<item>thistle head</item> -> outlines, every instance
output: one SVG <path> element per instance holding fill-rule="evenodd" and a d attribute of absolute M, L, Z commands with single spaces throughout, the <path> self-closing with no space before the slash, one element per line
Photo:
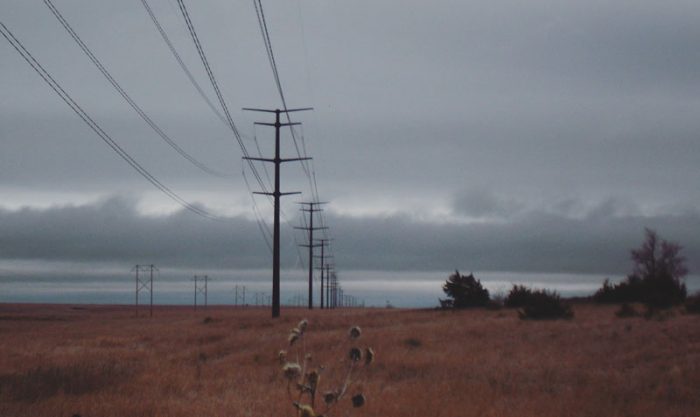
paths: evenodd
<path fill-rule="evenodd" d="M 286 362 L 282 369 L 285 377 L 290 381 L 297 378 L 301 375 L 301 367 L 298 363 L 294 362 Z"/>
<path fill-rule="evenodd" d="M 367 347 L 365 350 L 365 365 L 369 365 L 374 361 L 375 355 L 375 354 L 372 348 L 371 347 Z"/>
<path fill-rule="evenodd" d="M 358 348 L 354 347 L 349 350 L 348 355 L 349 359 L 353 362 L 359 362 L 362 358 L 362 351 Z"/>
<path fill-rule="evenodd" d="M 349 331 L 349 335 L 350 339 L 355 339 L 359 338 L 361 334 L 361 330 L 359 326 L 352 326 Z"/>
<path fill-rule="evenodd" d="M 306 329 L 308 325 L 308 321 L 307 319 L 303 319 L 298 323 L 297 328 L 302 334 Z"/>
<path fill-rule="evenodd" d="M 298 409 L 298 413 L 299 417 L 316 417 L 316 415 L 313 409 L 310 405 L 306 404 L 301 404 L 297 401 L 293 402 L 294 407 Z"/>
<path fill-rule="evenodd" d="M 295 329 L 292 329 L 288 337 L 288 341 L 290 346 L 291 346 L 298 340 L 301 335 L 301 333 L 297 328 L 293 328 Z"/>
<path fill-rule="evenodd" d="M 309 387 L 313 390 L 315 390 L 320 380 L 320 374 L 318 370 L 314 370 L 314 371 L 307 373 L 305 377 L 306 377 L 306 382 Z"/>
<path fill-rule="evenodd" d="M 352 397 L 351 399 L 353 407 L 357 408 L 362 407 L 365 403 L 366 399 L 362 393 L 359 393 Z"/>
<path fill-rule="evenodd" d="M 330 405 L 336 402 L 337 402 L 338 397 L 338 393 L 335 391 L 326 391 L 323 395 L 323 400 L 326 405 Z"/>

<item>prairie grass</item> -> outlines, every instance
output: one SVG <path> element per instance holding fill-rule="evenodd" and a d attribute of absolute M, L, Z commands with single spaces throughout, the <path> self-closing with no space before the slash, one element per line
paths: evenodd
<path fill-rule="evenodd" d="M 389 309 L 321 310 L 283 309 L 281 319 L 271 320 L 268 309 L 216 307 L 194 313 L 189 307 L 156 307 L 154 318 L 136 317 L 130 307 L 26 305 L 0 305 L 0 416 L 154 417 L 159 416 L 295 416 L 295 411 L 287 399 L 286 382 L 280 371 L 279 348 L 287 343 L 288 332 L 303 318 L 308 318 L 314 334 L 305 345 L 319 363 L 330 363 L 344 356 L 348 327 L 354 323 L 362 327 L 362 340 L 376 350 L 377 358 L 356 387 L 367 395 L 367 403 L 352 415 L 400 417 L 423 416 L 698 416 L 700 399 L 700 316 L 677 314 L 664 320 L 617 319 L 614 306 L 575 305 L 575 318 L 567 321 L 520 321 L 513 310 L 442 311 Z M 325 380 L 343 380 L 342 366 L 329 366 Z M 338 406 L 332 415 L 344 416 L 352 405 Z"/>

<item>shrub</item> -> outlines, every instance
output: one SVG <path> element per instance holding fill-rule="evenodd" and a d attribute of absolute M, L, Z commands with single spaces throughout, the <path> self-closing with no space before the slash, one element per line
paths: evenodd
<path fill-rule="evenodd" d="M 573 317 L 573 312 L 570 306 L 562 302 L 559 294 L 553 291 L 541 290 L 532 290 L 528 301 L 518 313 L 521 319 L 569 319 Z"/>
<path fill-rule="evenodd" d="M 533 302 L 533 291 L 529 288 L 522 285 L 516 285 L 514 284 L 505 299 L 504 302 L 505 307 L 514 308 L 518 308 L 523 307 Z"/>
<path fill-rule="evenodd" d="M 700 314 L 700 291 L 698 292 L 697 292 L 693 295 L 687 298 L 686 302 L 685 304 L 686 312 L 693 314 Z"/>
<path fill-rule="evenodd" d="M 447 280 L 443 286 L 443 290 L 449 298 L 442 300 L 441 298 L 440 303 L 443 308 L 456 308 L 483 307 L 488 305 L 490 301 L 489 292 L 482 285 L 480 281 L 475 278 L 472 273 L 466 276 L 460 275 L 459 271 L 455 271 L 455 273 L 449 276 Z"/>
<path fill-rule="evenodd" d="M 620 307 L 620 309 L 615 312 L 616 316 L 621 318 L 636 317 L 640 315 L 632 305 L 628 303 L 623 303 Z"/>
<path fill-rule="evenodd" d="M 650 311 L 661 308 L 666 308 L 683 303 L 687 295 L 687 291 L 683 279 L 688 271 L 685 265 L 685 258 L 679 254 L 682 247 L 676 243 L 660 239 L 653 230 L 647 229 L 645 240 L 640 248 L 631 250 L 631 258 L 634 264 L 634 270 L 626 279 L 617 284 L 611 284 L 609 278 L 605 280 L 602 287 L 594 294 L 594 301 L 602 303 L 625 303 L 640 302 L 645 304 Z"/>

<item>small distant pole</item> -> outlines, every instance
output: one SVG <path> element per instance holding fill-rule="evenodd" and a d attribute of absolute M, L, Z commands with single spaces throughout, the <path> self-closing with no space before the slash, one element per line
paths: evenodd
<path fill-rule="evenodd" d="M 194 283 L 194 310 L 197 311 L 197 302 L 198 294 L 202 294 L 204 298 L 204 307 L 207 308 L 208 306 L 208 279 L 209 281 L 208 275 L 199 276 L 195 274 L 193 279 Z"/>
<path fill-rule="evenodd" d="M 329 302 L 329 298 L 324 294 L 328 285 L 328 275 L 325 276 L 325 285 L 324 283 L 325 261 L 330 258 L 332 258 L 332 255 L 325 255 L 325 248 L 331 239 L 316 239 L 317 242 L 319 242 L 317 246 L 321 248 L 321 252 L 320 256 L 314 256 L 314 258 L 320 258 L 320 267 L 315 268 L 321 272 L 320 281 L 320 309 L 328 308 Z"/>
<path fill-rule="evenodd" d="M 335 307 L 332 299 L 332 293 L 331 291 L 333 283 L 332 282 L 330 272 L 330 264 L 327 263 L 325 266 L 326 270 L 326 279 L 327 283 L 326 287 L 328 308 L 333 308 Z"/>
<path fill-rule="evenodd" d="M 137 264 L 135 267 L 135 286 L 136 284 L 135 291 L 135 311 L 137 318 L 138 316 L 138 304 L 139 284 L 139 267 Z"/>
<path fill-rule="evenodd" d="M 143 291 L 148 291 L 150 296 L 150 307 L 149 309 L 151 318 L 153 315 L 153 290 L 154 272 L 158 272 L 158 268 L 153 265 L 141 265 L 137 264 L 132 268 L 132 272 L 135 272 L 135 313 L 138 317 L 139 303 L 139 293 Z M 149 272 L 148 278 L 145 279 L 142 273 L 146 272 Z"/>
<path fill-rule="evenodd" d="M 302 206 L 301 211 L 309 213 L 309 220 L 308 227 L 296 227 L 294 228 L 308 231 L 308 245 L 301 244 L 302 247 L 308 247 L 309 253 L 308 278 L 308 309 L 313 309 L 313 257 L 314 259 L 313 248 L 322 246 L 319 244 L 314 244 L 313 234 L 315 230 L 323 230 L 328 228 L 326 227 L 314 227 L 313 218 L 314 220 L 314 213 L 322 211 L 323 210 L 317 206 L 327 203 L 321 202 L 299 202 Z"/>
<path fill-rule="evenodd" d="M 149 290 L 150 296 L 150 315 L 152 318 L 153 314 L 153 278 L 154 266 L 152 263 L 150 266 L 150 292 Z"/>

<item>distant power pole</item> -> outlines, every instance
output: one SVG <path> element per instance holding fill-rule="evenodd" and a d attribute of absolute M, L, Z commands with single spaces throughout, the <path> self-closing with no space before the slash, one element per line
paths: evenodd
<path fill-rule="evenodd" d="M 238 283 L 235 286 L 235 305 L 238 306 L 239 304 L 239 298 L 242 302 L 241 301 L 241 305 L 245 306 L 245 300 L 246 286 L 244 285 L 239 287 Z"/>
<path fill-rule="evenodd" d="M 317 239 L 318 245 L 321 249 L 321 256 L 314 256 L 314 258 L 320 258 L 320 267 L 315 269 L 320 270 L 321 274 L 320 279 L 320 309 L 328 308 L 328 296 L 324 297 L 324 293 L 325 293 L 328 286 L 328 278 L 326 275 L 325 284 L 325 288 L 324 285 L 325 260 L 332 257 L 332 255 L 325 255 L 325 248 L 331 239 Z"/>
<path fill-rule="evenodd" d="M 280 128 L 283 126 L 299 125 L 301 123 L 280 123 L 280 113 L 285 113 L 312 110 L 312 108 L 288 109 L 284 110 L 276 109 L 274 110 L 266 109 L 244 108 L 243 110 L 260 112 L 275 113 L 275 123 L 269 123 L 255 122 L 255 124 L 275 127 L 275 158 L 264 158 L 244 157 L 244 159 L 275 163 L 275 189 L 272 193 L 266 192 L 256 192 L 256 194 L 272 195 L 274 198 L 274 216 L 273 239 L 273 262 L 272 297 L 272 318 L 279 317 L 280 313 L 280 228 L 279 224 L 280 210 L 280 199 L 281 195 L 300 194 L 299 192 L 290 192 L 284 193 L 280 192 L 280 164 L 286 162 L 307 160 L 312 159 L 307 157 L 283 159 L 280 156 Z"/>
<path fill-rule="evenodd" d="M 198 294 L 202 294 L 204 298 L 204 307 L 206 308 L 208 305 L 208 281 L 209 279 L 207 275 L 202 276 L 194 275 L 193 282 L 194 280 L 194 310 L 197 311 L 197 302 Z"/>
<path fill-rule="evenodd" d="M 313 233 L 316 230 L 323 230 L 328 228 L 326 227 L 314 227 L 313 224 L 314 213 L 322 211 L 322 209 L 318 208 L 321 204 L 327 204 L 322 202 L 299 202 L 302 206 L 301 211 L 309 213 L 309 220 L 308 227 L 295 227 L 295 229 L 308 230 L 308 245 L 299 245 L 303 247 L 308 247 L 309 251 L 308 286 L 308 309 L 313 309 L 313 248 L 322 246 L 319 244 L 314 244 Z"/>
<path fill-rule="evenodd" d="M 159 270 L 153 265 L 137 265 L 132 268 L 132 272 L 135 272 L 135 308 L 136 314 L 138 317 L 139 297 L 139 293 L 143 291 L 148 291 L 150 296 L 150 316 L 153 316 L 153 278 L 154 272 Z M 141 273 L 148 274 L 145 276 L 141 274 Z"/>
<path fill-rule="evenodd" d="M 326 266 L 326 272 L 328 303 L 330 308 L 336 308 L 336 288 L 335 290 L 336 283 L 335 278 L 335 274 L 331 274 L 331 265 L 327 263 Z"/>

